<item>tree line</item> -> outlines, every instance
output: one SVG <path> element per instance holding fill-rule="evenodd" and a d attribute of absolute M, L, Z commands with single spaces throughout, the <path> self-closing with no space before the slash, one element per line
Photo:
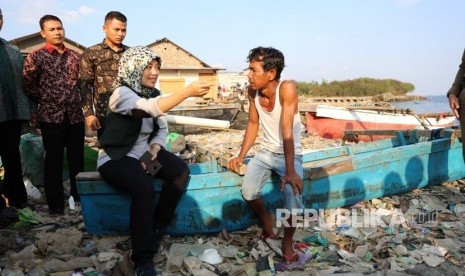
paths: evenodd
<path fill-rule="evenodd" d="M 358 96 L 374 96 L 389 93 L 393 95 L 404 95 L 414 90 L 416 88 L 413 84 L 392 79 L 357 78 L 352 80 L 336 81 L 328 82 L 324 80 L 320 84 L 316 81 L 308 82 L 296 82 L 298 94 L 313 97 L 322 97 L 320 96 L 331 97 Z"/>

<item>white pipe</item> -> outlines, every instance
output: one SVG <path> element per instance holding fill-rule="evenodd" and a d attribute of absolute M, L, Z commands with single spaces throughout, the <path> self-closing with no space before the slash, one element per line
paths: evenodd
<path fill-rule="evenodd" d="M 230 122 L 226 120 L 221 120 L 202 118 L 186 116 L 174 115 L 166 115 L 167 123 L 193 125 L 206 127 L 219 128 L 228 129 L 230 126 Z"/>

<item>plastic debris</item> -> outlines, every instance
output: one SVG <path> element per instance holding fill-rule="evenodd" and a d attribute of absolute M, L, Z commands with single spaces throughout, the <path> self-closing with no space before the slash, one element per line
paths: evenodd
<path fill-rule="evenodd" d="M 75 202 L 73 196 L 70 196 L 68 200 L 69 208 L 71 210 L 75 210 Z"/>
<path fill-rule="evenodd" d="M 42 200 L 42 196 L 41 192 L 37 189 L 27 177 L 23 177 L 23 181 L 26 189 L 27 195 L 30 199 L 37 201 L 38 201 Z"/>
<path fill-rule="evenodd" d="M 316 221 L 309 226 L 297 228 L 294 237 L 296 250 L 310 254 L 314 257 L 299 273 L 303 275 L 331 275 L 337 273 L 351 275 L 369 274 L 416 275 L 465 275 L 465 242 L 463 238 L 465 234 L 465 181 L 461 180 L 414 190 L 408 193 L 359 202 L 345 209 L 355 213 L 353 217 L 358 222 L 363 221 L 363 210 L 376 211 L 384 225 L 366 226 L 327 224 L 323 225 Z M 14 222 L 0 223 L 0 274 L 11 275 L 84 275 L 88 276 L 111 275 L 134 275 L 130 258 L 131 244 L 128 236 L 93 236 L 85 233 L 85 227 L 78 203 L 74 203 L 75 210 L 70 212 L 72 204 L 67 204 L 65 215 L 50 217 L 45 202 L 34 202 L 34 210 L 18 210 L 19 225 L 24 227 L 17 228 Z M 173 275 L 276 275 L 272 268 L 282 259 L 259 238 L 262 229 L 258 225 L 247 229 L 231 232 L 223 231 L 217 234 L 174 237 L 165 236 L 162 242 L 163 248 L 154 258 L 157 271 Z M 226 151 L 233 156 L 238 153 L 245 131 L 229 130 L 184 136 L 186 145 L 179 153 L 191 161 L 198 161 L 202 158 L 197 149 L 206 148 L 213 156 Z M 301 138 L 305 148 L 310 149 L 337 146 L 339 142 L 307 134 Z M 199 260 L 208 248 L 215 250 L 222 262 L 214 264 Z M 388 223 L 399 212 L 406 220 L 401 223 Z M 262 260 L 268 264 L 269 269 L 258 271 L 257 265 Z M 342 209 L 324 210 L 322 220 L 326 219 L 331 211 L 341 211 Z M 41 192 L 42 187 L 26 175 L 32 184 Z M 256 143 L 248 153 L 253 156 L 258 148 Z M 37 140 L 37 137 L 30 137 L 28 142 Z M 256 142 L 262 141 L 260 135 Z"/>
<path fill-rule="evenodd" d="M 200 260 L 207 263 L 215 265 L 221 263 L 223 260 L 220 255 L 216 249 L 210 248 L 211 249 L 206 249 L 199 257 Z"/>
<path fill-rule="evenodd" d="M 167 138 L 166 145 L 166 149 L 171 152 L 174 153 L 178 153 L 182 151 L 186 148 L 186 140 L 184 136 L 184 135 L 176 133 L 170 133 Z"/>
<path fill-rule="evenodd" d="M 321 238 L 319 233 L 314 233 L 313 235 L 305 238 L 302 240 L 305 242 L 316 245 L 320 245 L 324 247 L 328 247 L 327 246 L 328 241 L 326 239 L 322 238 Z"/>
<path fill-rule="evenodd" d="M 25 209 L 21 209 L 18 211 L 18 215 L 19 221 L 15 224 L 15 228 L 20 228 L 25 227 L 36 224 L 39 224 L 45 220 L 37 213 L 38 212 L 33 211 L 29 208 L 23 208 Z"/>

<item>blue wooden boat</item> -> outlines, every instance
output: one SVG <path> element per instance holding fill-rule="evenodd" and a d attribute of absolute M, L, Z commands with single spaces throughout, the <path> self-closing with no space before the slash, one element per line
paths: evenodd
<path fill-rule="evenodd" d="M 394 138 L 372 142 L 312 151 L 304 154 L 304 187 L 303 200 L 306 208 L 327 209 L 351 205 L 361 201 L 407 192 L 414 189 L 460 179 L 465 177 L 465 167 L 462 156 L 462 144 L 456 136 L 459 131 L 443 130 L 436 133 L 433 138 L 420 135 L 420 131 L 399 131 Z M 174 220 L 167 232 L 173 235 L 187 235 L 217 233 L 224 229 L 231 231 L 243 229 L 259 222 L 241 196 L 240 188 L 242 177 L 218 165 L 216 158 L 209 161 L 189 165 L 191 172 L 188 189 L 177 208 Z M 94 234 L 127 234 L 129 222 L 129 197 L 105 183 L 96 172 L 79 173 L 77 178 L 78 190 L 81 196 L 82 211 L 87 232 Z M 282 198 L 279 189 L 279 179 L 272 175 L 264 187 L 263 195 L 267 208 L 274 209 L 282 206 Z M 159 192 L 161 182 L 156 178 L 153 183 Z M 429 137 L 434 132 L 428 131 Z"/>

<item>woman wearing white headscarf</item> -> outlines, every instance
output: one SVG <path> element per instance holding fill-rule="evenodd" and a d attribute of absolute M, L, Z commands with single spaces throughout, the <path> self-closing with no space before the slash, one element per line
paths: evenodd
<path fill-rule="evenodd" d="M 162 60 L 148 47 L 139 46 L 128 49 L 122 56 L 119 63 L 118 75 L 114 84 L 114 90 L 109 101 L 109 109 L 106 118 L 106 128 L 99 140 L 102 149 L 99 153 L 97 164 L 98 169 L 103 179 L 111 185 L 131 195 L 130 230 L 133 252 L 131 258 L 135 264 L 137 275 L 156 275 L 152 260 L 157 251 L 163 234 L 173 215 L 176 207 L 186 187 L 189 175 L 188 165 L 181 159 L 164 148 L 168 133 L 167 124 L 164 114 L 170 109 L 188 97 L 205 95 L 209 90 L 210 86 L 203 82 L 194 82 L 181 91 L 162 98 L 159 91 L 155 87 Z M 155 207 L 155 193 L 151 177 L 139 160 L 146 151 L 150 151 L 153 160 L 157 160 L 163 168 L 157 173 L 157 177 L 164 179 L 158 203 Z"/>

